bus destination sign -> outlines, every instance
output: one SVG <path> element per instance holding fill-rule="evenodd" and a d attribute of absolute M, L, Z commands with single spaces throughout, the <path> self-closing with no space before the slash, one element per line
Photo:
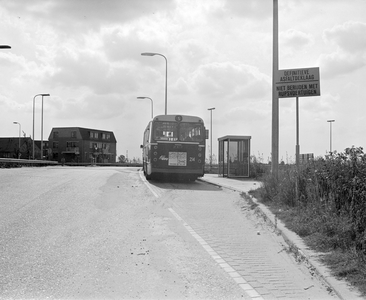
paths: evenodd
<path fill-rule="evenodd" d="M 313 68 L 291 69 L 279 70 L 276 72 L 275 81 L 275 90 L 278 98 L 301 97 L 320 96 L 320 84 L 319 67 L 315 67 Z"/>

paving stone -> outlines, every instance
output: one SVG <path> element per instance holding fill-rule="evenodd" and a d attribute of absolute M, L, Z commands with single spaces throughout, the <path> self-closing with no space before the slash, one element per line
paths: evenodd
<path fill-rule="evenodd" d="M 208 198 L 203 195 L 201 199 L 181 201 L 174 209 L 177 213 L 202 239 L 201 243 L 208 243 L 204 248 L 209 248 L 214 251 L 213 260 L 220 262 L 221 268 L 229 274 L 235 272 L 241 276 L 230 276 L 230 278 L 247 289 L 245 293 L 254 299 L 310 299 L 315 292 L 304 290 L 303 286 L 309 284 L 312 280 L 310 275 L 306 276 L 293 259 L 284 251 L 281 238 L 258 223 L 254 217 L 241 213 L 233 199 L 242 200 L 240 196 L 233 193 L 225 197 L 219 197 L 213 196 Z M 318 286 L 319 292 L 327 299 L 337 299 L 332 296 L 328 296 L 322 287 Z"/>

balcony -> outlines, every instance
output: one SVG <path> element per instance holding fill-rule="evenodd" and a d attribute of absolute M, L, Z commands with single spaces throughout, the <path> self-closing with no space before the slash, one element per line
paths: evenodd
<path fill-rule="evenodd" d="M 60 153 L 65 154 L 78 154 L 76 155 L 80 154 L 79 149 L 79 147 L 66 147 L 66 149 Z"/>

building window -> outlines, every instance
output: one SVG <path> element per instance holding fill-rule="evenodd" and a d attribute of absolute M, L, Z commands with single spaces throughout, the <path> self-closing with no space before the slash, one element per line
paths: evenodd
<path fill-rule="evenodd" d="M 72 138 L 76 138 L 76 131 L 71 131 L 71 136 Z"/>
<path fill-rule="evenodd" d="M 55 131 L 53 133 L 53 138 L 58 138 L 59 134 L 59 132 Z"/>
<path fill-rule="evenodd" d="M 106 134 L 104 133 L 102 133 L 102 139 L 106 139 Z"/>
<path fill-rule="evenodd" d="M 58 148 L 59 144 L 57 141 L 55 142 L 53 142 L 53 146 L 54 150 L 56 148 Z"/>
<path fill-rule="evenodd" d="M 69 148 L 75 148 L 79 146 L 79 145 L 78 141 L 67 141 L 66 143 L 66 147 Z"/>
<path fill-rule="evenodd" d="M 110 144 L 108 143 L 103 143 L 102 145 L 102 149 L 107 150 L 107 153 L 110 149 Z"/>
<path fill-rule="evenodd" d="M 110 140 L 110 134 L 106 134 L 106 139 L 109 140 Z"/>
<path fill-rule="evenodd" d="M 89 137 L 92 138 L 96 138 L 97 140 L 98 136 L 98 132 L 94 132 L 90 131 L 89 133 Z"/>

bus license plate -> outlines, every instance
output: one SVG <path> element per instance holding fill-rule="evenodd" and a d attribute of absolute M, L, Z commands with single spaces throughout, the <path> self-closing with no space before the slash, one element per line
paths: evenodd
<path fill-rule="evenodd" d="M 171 166 L 187 166 L 187 153 L 185 152 L 169 152 L 169 158 L 168 165 Z"/>

